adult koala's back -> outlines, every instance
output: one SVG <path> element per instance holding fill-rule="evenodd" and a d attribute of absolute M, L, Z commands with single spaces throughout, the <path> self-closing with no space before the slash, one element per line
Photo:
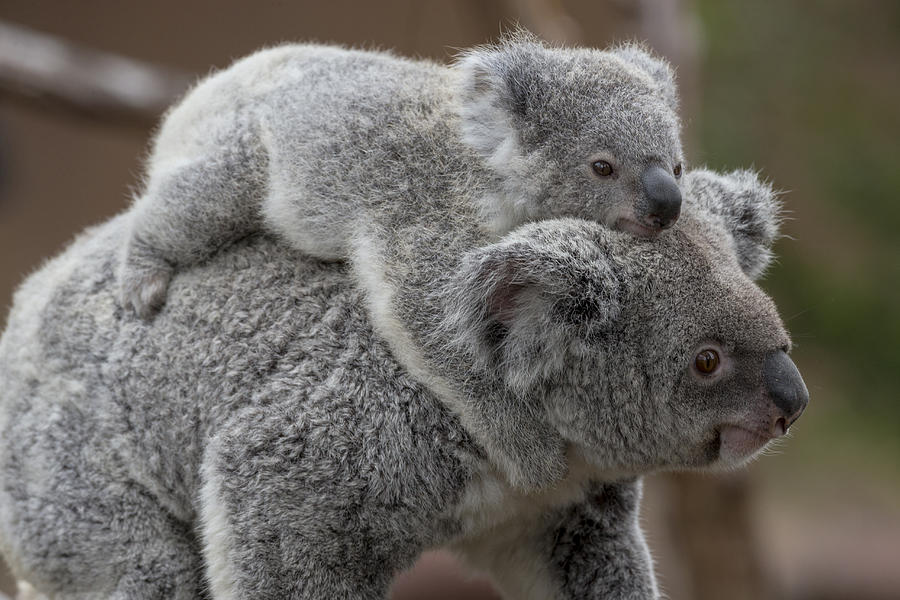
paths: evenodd
<path fill-rule="evenodd" d="M 197 537 L 202 509 L 201 463 L 214 446 L 241 465 L 258 458 L 296 453 L 298 467 L 283 484 L 302 488 L 312 496 L 307 507 L 280 500 L 277 479 L 262 493 L 266 505 L 228 504 L 226 489 L 217 495 L 237 530 L 259 514 L 313 531 L 339 527 L 353 532 L 354 545 L 334 550 L 364 569 L 375 561 L 385 581 L 426 547 L 435 545 L 453 529 L 452 522 L 422 522 L 422 515 L 439 516 L 460 494 L 473 460 L 481 454 L 453 416 L 399 368 L 384 345 L 372 335 L 357 294 L 338 267 L 316 264 L 268 238 L 255 237 L 219 255 L 212 264 L 187 272 L 175 281 L 169 309 L 149 326 L 127 316 L 114 300 L 115 251 L 125 231 L 121 217 L 86 234 L 21 286 L 0 345 L 0 547 L 16 574 L 46 593 L 65 598 L 201 598 L 204 557 Z M 257 538 L 271 533 L 254 529 L 233 552 L 252 554 L 277 542 Z M 237 421 L 255 432 L 230 446 L 219 438 Z M 264 433 L 285 423 L 296 439 L 265 439 Z M 380 449 L 364 442 L 371 438 L 391 441 Z M 328 534 L 320 538 L 344 545 L 349 540 Z M 216 549 L 226 553 L 227 541 L 215 539 Z M 243 488 L 241 498 L 250 499 L 253 491 Z"/>

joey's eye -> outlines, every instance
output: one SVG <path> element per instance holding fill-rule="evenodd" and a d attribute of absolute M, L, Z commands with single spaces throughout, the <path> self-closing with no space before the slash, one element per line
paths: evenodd
<path fill-rule="evenodd" d="M 718 367 L 720 362 L 719 355 L 713 349 L 706 349 L 697 354 L 695 361 L 695 366 L 700 373 L 708 375 L 713 373 Z"/>
<path fill-rule="evenodd" d="M 592 166 L 593 169 L 596 174 L 602 177 L 607 177 L 613 174 L 613 169 L 610 163 L 606 161 L 601 160 L 593 163 Z"/>
<path fill-rule="evenodd" d="M 679 164 L 676 164 L 673 170 L 673 173 L 676 178 L 680 178 L 680 177 L 682 173 L 682 167 L 681 163 L 677 163 Z"/>

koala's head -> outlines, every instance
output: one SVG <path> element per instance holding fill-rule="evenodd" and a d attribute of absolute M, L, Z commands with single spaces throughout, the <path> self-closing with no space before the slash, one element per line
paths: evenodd
<path fill-rule="evenodd" d="M 477 48 L 462 55 L 456 65 L 461 74 L 461 111 L 463 139 L 480 154 L 499 182 L 499 192 L 485 200 L 485 209 L 495 228 L 502 233 L 521 223 L 551 217 L 580 217 L 648 238 L 673 225 L 679 215 L 682 199 L 682 154 L 676 88 L 671 67 L 636 44 L 626 45 L 606 51 L 582 48 L 550 48 L 526 33 L 515 33 L 496 45 Z"/>
<path fill-rule="evenodd" d="M 767 256 L 740 262 L 733 248 L 753 248 L 740 221 L 709 221 L 686 213 L 675 228 L 654 239 L 638 239 L 586 221 L 566 219 L 529 224 L 470 254 L 455 284 L 457 309 L 452 316 L 458 339 L 465 343 L 482 376 L 500 378 L 507 394 L 530 404 L 539 427 L 520 433 L 556 439 L 558 452 L 574 447 L 596 467 L 626 474 L 660 469 L 733 467 L 742 464 L 786 432 L 809 402 L 805 383 L 788 355 L 791 343 L 774 304 L 740 267 L 767 260 L 768 246 L 760 250 Z M 515 476 L 523 486 L 551 480 L 562 456 L 508 457 L 510 463 L 527 465 Z M 495 448 L 502 455 L 505 446 L 501 441 Z M 767 219 L 765 206 L 757 217 Z"/>

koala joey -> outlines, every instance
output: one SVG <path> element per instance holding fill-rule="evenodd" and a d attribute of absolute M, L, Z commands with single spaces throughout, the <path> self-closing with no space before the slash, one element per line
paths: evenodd
<path fill-rule="evenodd" d="M 652 236 L 675 223 L 681 208 L 682 153 L 675 83 L 669 66 L 636 44 L 607 50 L 549 47 L 526 33 L 516 33 L 495 44 L 464 51 L 452 67 L 385 53 L 314 45 L 289 45 L 262 50 L 203 80 L 167 115 L 153 145 L 147 167 L 146 186 L 131 209 L 132 228 L 119 273 L 123 303 L 147 318 L 162 304 L 173 269 L 194 265 L 224 245 L 258 230 L 276 233 L 307 255 L 326 260 L 349 258 L 359 235 L 367 236 L 376 217 L 391 229 L 402 228 L 415 217 L 427 216 L 422 225 L 440 228 L 445 218 L 434 203 L 479 212 L 478 226 L 496 238 L 523 222 L 566 216 L 585 218 L 642 236 Z"/>
<path fill-rule="evenodd" d="M 16 575 L 52 598 L 232 599 L 245 598 L 362 599 L 386 597 L 392 577 L 428 548 L 446 547 L 492 575 L 506 597 L 522 599 L 658 599 L 659 594 L 637 518 L 641 473 L 663 469 L 717 469 L 740 465 L 787 431 L 809 401 L 803 381 L 787 354 L 791 343 L 771 301 L 746 275 L 765 266 L 778 211 L 769 189 L 744 172 L 725 176 L 698 170 L 687 175 L 685 213 L 671 231 L 651 239 L 637 238 L 590 221 L 565 218 L 525 224 L 490 244 L 465 239 L 471 229 L 403 227 L 388 249 L 349 277 L 346 265 L 313 261 L 266 235 L 251 236 L 174 278 L 167 308 L 151 323 L 127 317 L 115 301 L 115 251 L 127 238 L 127 214 L 95 229 L 28 279 L 18 291 L 0 347 L 0 545 Z"/>

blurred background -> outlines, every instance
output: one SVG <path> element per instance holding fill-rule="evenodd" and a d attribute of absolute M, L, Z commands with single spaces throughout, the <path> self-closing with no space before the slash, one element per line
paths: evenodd
<path fill-rule="evenodd" d="M 793 355 L 810 388 L 811 403 L 789 441 L 742 472 L 726 476 L 668 475 L 648 477 L 644 521 L 666 595 L 673 600 L 772 599 L 797 600 L 900 599 L 900 224 L 900 3 L 893 0 L 754 0 L 463 0 L 313 1 L 157 0 L 153 2 L 4 0 L 0 6 L 0 301 L 4 320 L 14 286 L 81 230 L 126 208 L 141 173 L 141 160 L 159 113 L 194 79 L 262 46 L 284 41 L 311 40 L 396 49 L 401 54 L 450 61 L 455 49 L 487 41 L 517 21 L 550 41 L 601 47 L 618 40 L 641 38 L 678 67 L 689 163 L 720 169 L 754 166 L 782 190 L 789 217 L 777 249 L 780 259 L 762 283 L 776 300 L 796 343 Z M 395 584 L 394 600 L 496 598 L 486 580 L 466 578 L 450 556 L 432 552 Z M 11 593 L 9 578 L 0 564 L 0 592 Z"/>

